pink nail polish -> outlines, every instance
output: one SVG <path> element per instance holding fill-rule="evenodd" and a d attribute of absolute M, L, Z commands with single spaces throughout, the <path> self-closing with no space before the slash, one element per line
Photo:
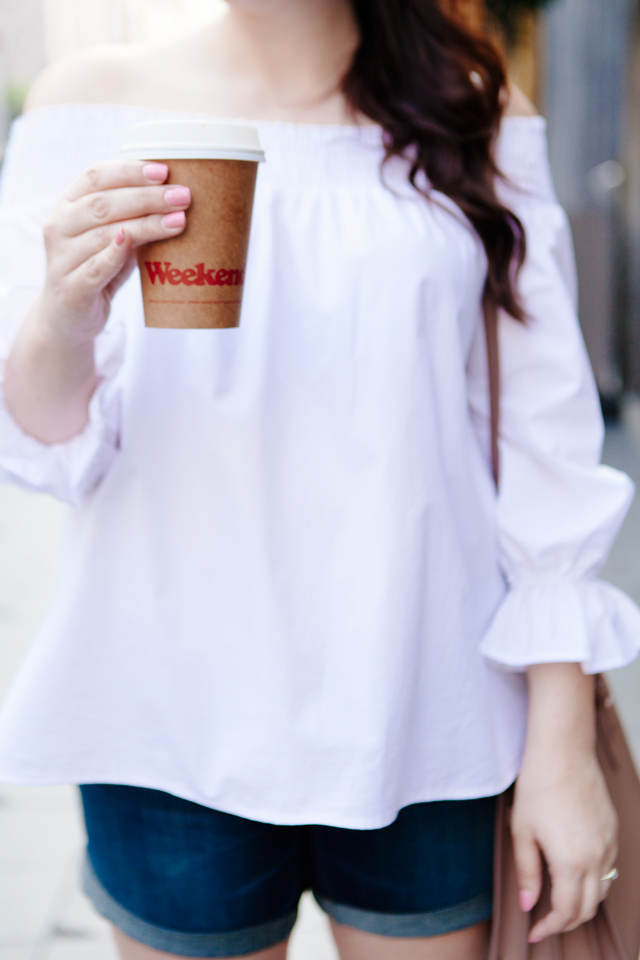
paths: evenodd
<path fill-rule="evenodd" d="M 528 942 L 531 944 L 535 944 L 541 942 L 543 938 L 541 937 L 536 937 L 532 938 L 529 938 Z"/>
<path fill-rule="evenodd" d="M 156 182 L 164 182 L 168 174 L 168 167 L 166 164 L 154 163 L 148 163 L 143 168 L 143 175 L 149 180 Z"/>
<path fill-rule="evenodd" d="M 167 190 L 164 195 L 164 199 L 172 206 L 185 206 L 189 204 L 191 200 L 191 193 L 188 187 L 175 187 Z"/>
<path fill-rule="evenodd" d="M 534 898 L 532 894 L 528 891 L 521 890 L 519 894 L 519 900 L 520 908 L 523 912 L 528 913 L 533 909 L 534 903 Z"/>
<path fill-rule="evenodd" d="M 175 229 L 184 226 L 186 220 L 186 216 L 184 212 L 175 212 L 167 215 L 162 219 L 163 226 L 169 229 Z"/>
<path fill-rule="evenodd" d="M 125 237 L 124 229 L 120 228 L 117 233 L 114 239 L 115 247 L 119 247 L 123 244 Z"/>

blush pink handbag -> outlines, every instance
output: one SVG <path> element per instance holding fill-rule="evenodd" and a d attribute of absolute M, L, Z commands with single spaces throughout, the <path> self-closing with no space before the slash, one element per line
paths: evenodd
<path fill-rule="evenodd" d="M 546 870 L 540 901 L 529 915 L 521 911 L 510 825 L 513 787 L 499 798 L 496 819 L 494 873 L 494 909 L 489 960 L 638 960 L 640 949 L 640 782 L 619 720 L 604 678 L 597 675 L 595 682 L 597 731 L 597 754 L 619 821 L 619 851 L 616 863 L 620 875 L 612 884 L 607 899 L 601 903 L 595 918 L 571 932 L 549 937 L 537 944 L 528 944 L 529 929 L 550 910 L 550 881 Z M 498 429 L 499 425 L 499 359 L 497 325 L 497 311 L 485 308 L 485 319 L 491 407 L 491 446 L 493 473 L 497 484 L 499 477 Z"/>

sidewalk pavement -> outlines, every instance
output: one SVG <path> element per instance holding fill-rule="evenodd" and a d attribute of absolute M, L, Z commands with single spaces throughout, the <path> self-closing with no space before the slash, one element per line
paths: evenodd
<path fill-rule="evenodd" d="M 78 887 L 78 873 L 84 842 L 76 790 L 71 787 L 28 788 L 0 786 L 0 960 L 117 960 L 107 925 L 95 912 Z M 47 497 L 31 495 L 12 487 L 0 487 L 0 699 L 4 694 L 50 601 L 56 578 L 64 508 Z M 633 507 L 602 575 L 640 601 L 640 497 Z M 338 960 L 326 919 L 309 895 L 305 896 L 289 952 L 290 960 Z M 622 425 L 608 431 L 604 461 L 626 471 L 640 484 L 640 400 L 628 401 Z M 640 760 L 640 661 L 610 677 L 628 730 Z"/>

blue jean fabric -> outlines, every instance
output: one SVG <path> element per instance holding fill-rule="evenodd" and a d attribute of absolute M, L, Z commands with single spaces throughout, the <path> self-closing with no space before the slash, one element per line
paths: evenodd
<path fill-rule="evenodd" d="M 85 888 L 98 910 L 128 935 L 154 948 L 186 956 L 242 956 L 286 940 L 295 921 L 298 902 L 304 889 L 311 889 L 322 908 L 340 923 L 385 936 L 432 936 L 471 926 L 490 918 L 495 798 L 417 804 L 404 808 L 390 826 L 376 830 L 349 830 L 319 825 L 280 826 L 243 819 L 156 790 L 116 785 L 89 785 L 81 787 L 88 837 Z"/>

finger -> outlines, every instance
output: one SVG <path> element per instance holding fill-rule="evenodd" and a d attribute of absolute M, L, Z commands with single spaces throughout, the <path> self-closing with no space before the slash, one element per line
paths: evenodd
<path fill-rule="evenodd" d="M 600 880 L 598 876 L 598 881 L 597 885 L 598 889 L 598 898 L 599 902 L 605 900 L 609 893 L 613 884 L 614 880 Z M 600 876 L 604 876 L 608 874 L 614 869 L 618 851 L 617 852 L 617 847 L 610 852 L 610 858 L 607 862 L 611 865 L 603 867 L 599 875 Z"/>
<path fill-rule="evenodd" d="M 104 250 L 92 257 L 67 276 L 64 281 L 65 299 L 80 311 L 86 308 L 95 298 L 117 275 L 123 268 L 128 261 L 132 250 L 132 239 L 122 227 L 117 233 L 112 243 Z"/>
<path fill-rule="evenodd" d="M 122 268 L 103 290 L 109 304 L 117 292 L 129 278 L 137 265 L 137 259 L 132 249 Z"/>
<path fill-rule="evenodd" d="M 607 852 L 606 858 L 603 862 L 605 865 L 601 868 L 598 879 L 599 897 L 600 901 L 606 899 L 615 880 L 600 880 L 599 877 L 606 876 L 616 869 L 615 866 L 618 855 L 618 848 L 617 843 L 612 843 Z M 615 879 L 619 875 L 615 872 Z"/>
<path fill-rule="evenodd" d="M 52 271 L 59 276 L 70 273 L 92 257 L 105 250 L 114 239 L 119 229 L 124 229 L 131 238 L 133 247 L 179 235 L 186 227 L 186 217 L 184 212 L 174 212 L 166 216 L 155 215 L 130 221 L 126 221 L 97 228 L 70 240 L 64 245 L 64 249 L 51 263 Z"/>
<path fill-rule="evenodd" d="M 75 202 L 81 198 L 95 192 L 125 187 L 144 186 L 150 184 L 164 183 L 168 176 L 169 170 L 168 165 L 155 162 L 114 160 L 96 164 L 81 174 L 63 194 L 63 198 L 70 202 Z"/>
<path fill-rule="evenodd" d="M 578 916 L 571 921 L 561 932 L 568 932 L 575 929 L 593 918 L 597 912 L 601 896 L 599 887 L 603 885 L 595 875 L 591 874 L 584 878 L 582 888 L 582 901 Z"/>
<path fill-rule="evenodd" d="M 602 883 L 594 873 L 588 875 L 585 879 L 583 887 L 583 900 L 580 915 L 575 925 L 576 926 L 580 925 L 590 920 L 596 915 L 601 899 L 603 899 L 602 888 L 607 886 L 606 882 Z"/>
<path fill-rule="evenodd" d="M 531 929 L 528 942 L 534 943 L 554 934 L 560 933 L 573 928 L 579 923 L 584 897 L 584 874 L 571 873 L 552 877 L 551 911 Z"/>
<path fill-rule="evenodd" d="M 598 881 L 598 902 L 600 903 L 606 899 L 611 889 L 612 885 L 612 881 Z"/>
<path fill-rule="evenodd" d="M 519 890 L 520 905 L 523 912 L 530 912 L 538 901 L 540 895 L 542 883 L 542 863 L 540 851 L 532 837 L 520 835 L 515 831 L 513 836 L 514 846 L 514 852 Z"/>
<path fill-rule="evenodd" d="M 191 194 L 188 187 L 178 185 L 164 186 L 133 187 L 96 192 L 63 207 L 58 218 L 59 233 L 66 237 L 74 237 L 106 224 L 118 223 L 154 214 L 166 215 L 177 210 L 185 210 L 191 205 Z"/>

